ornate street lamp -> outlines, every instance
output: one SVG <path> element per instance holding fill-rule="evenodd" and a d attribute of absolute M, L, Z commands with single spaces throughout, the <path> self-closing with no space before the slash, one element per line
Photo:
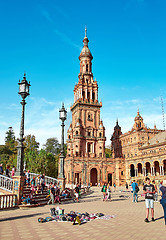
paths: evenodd
<path fill-rule="evenodd" d="M 59 111 L 59 118 L 62 122 L 62 128 L 61 143 L 61 149 L 60 160 L 59 173 L 58 178 L 61 183 L 63 189 L 64 187 L 65 178 L 64 171 L 64 128 L 65 124 L 64 123 L 67 118 L 67 112 L 65 108 L 64 109 L 64 104 L 63 102 L 62 107 Z"/>
<path fill-rule="evenodd" d="M 23 167 L 24 149 L 24 144 L 23 146 L 24 137 L 23 139 L 24 133 L 24 119 L 25 103 L 26 105 L 25 99 L 29 94 L 29 92 L 30 82 L 28 83 L 26 79 L 26 75 L 24 72 L 24 76 L 22 81 L 18 83 L 19 85 L 19 93 L 17 94 L 20 94 L 22 98 L 21 105 L 22 103 L 22 114 L 21 119 L 20 132 L 20 136 L 18 140 L 18 144 L 17 149 L 18 149 L 17 158 L 17 163 L 16 176 L 23 176 Z"/>

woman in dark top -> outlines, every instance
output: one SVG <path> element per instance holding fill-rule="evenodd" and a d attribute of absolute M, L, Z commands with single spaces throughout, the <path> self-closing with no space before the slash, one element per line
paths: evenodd
<path fill-rule="evenodd" d="M 160 201 L 161 205 L 162 204 L 164 212 L 165 226 L 166 224 L 166 184 L 163 184 L 160 188 L 160 193 L 162 197 L 162 199 Z"/>

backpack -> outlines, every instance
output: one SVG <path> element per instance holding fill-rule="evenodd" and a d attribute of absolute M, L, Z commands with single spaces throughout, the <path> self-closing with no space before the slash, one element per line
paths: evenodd
<path fill-rule="evenodd" d="M 50 212 L 51 216 L 56 216 L 55 208 L 50 208 Z"/>
<path fill-rule="evenodd" d="M 137 192 L 139 192 L 139 188 L 138 185 L 136 185 L 135 190 Z"/>

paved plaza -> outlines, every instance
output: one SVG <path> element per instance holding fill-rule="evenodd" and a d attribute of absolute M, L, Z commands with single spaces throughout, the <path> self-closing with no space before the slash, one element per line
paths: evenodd
<path fill-rule="evenodd" d="M 108 220 L 98 220 L 96 219 L 82 225 L 72 225 L 72 223 L 60 222 L 54 222 L 38 223 L 38 218 L 51 216 L 49 210 L 53 205 L 48 205 L 36 208 L 23 210 L 18 209 L 12 210 L 5 210 L 0 212 L 0 240 L 11 239 L 32 239 L 51 240 L 55 239 L 59 240 L 64 239 L 82 239 L 80 240 L 89 239 L 109 239 L 120 240 L 124 239 L 151 240 L 166 240 L 166 226 L 164 225 L 163 212 L 160 203 L 155 203 L 155 214 L 156 222 L 144 223 L 145 215 L 145 203 L 143 197 L 139 197 L 139 203 L 132 203 L 131 198 L 120 197 L 121 195 L 130 196 L 130 193 L 126 192 L 118 192 L 112 193 L 113 198 L 111 202 L 102 202 L 102 196 L 101 189 L 93 186 L 92 193 L 81 198 L 80 203 L 69 202 L 61 205 L 61 207 L 65 209 L 65 214 L 72 210 L 83 213 L 83 212 L 94 213 L 101 212 L 107 215 L 115 215 L 115 218 Z"/>

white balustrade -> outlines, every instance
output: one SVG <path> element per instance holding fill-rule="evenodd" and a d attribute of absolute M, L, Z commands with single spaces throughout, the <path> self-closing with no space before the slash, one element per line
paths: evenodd
<path fill-rule="evenodd" d="M 5 176 L 4 175 L 0 175 L 0 188 L 9 192 L 12 192 L 13 186 L 13 179 Z"/>

